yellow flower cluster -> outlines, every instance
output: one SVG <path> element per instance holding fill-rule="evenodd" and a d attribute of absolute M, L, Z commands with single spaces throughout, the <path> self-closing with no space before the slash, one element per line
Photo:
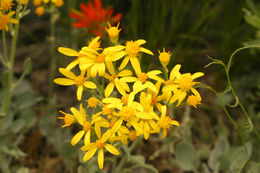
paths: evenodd
<path fill-rule="evenodd" d="M 35 7 L 36 7 L 35 12 L 38 16 L 38 17 L 42 16 L 45 12 L 45 7 L 49 4 L 53 4 L 57 7 L 59 7 L 63 6 L 64 2 L 63 0 L 33 0 L 33 3 Z"/>
<path fill-rule="evenodd" d="M 79 110 L 73 107 L 70 108 L 71 113 L 67 113 L 60 111 L 65 116 L 57 118 L 63 119 L 65 123 L 63 127 L 69 126 L 74 123 L 78 124 L 81 129 L 71 140 L 71 144 L 75 145 L 84 137 L 84 146 L 80 149 L 85 152 L 84 161 L 89 160 L 99 149 L 98 156 L 98 160 L 99 168 L 102 169 L 104 160 L 104 149 L 115 155 L 120 154 L 114 145 L 117 143 L 127 144 L 129 140 L 134 141 L 137 137 L 143 135 L 146 141 L 152 133 L 162 133 L 163 138 L 167 136 L 167 130 L 174 125 L 179 127 L 179 122 L 170 117 L 166 105 L 173 104 L 178 101 L 176 106 L 180 105 L 188 95 L 187 103 L 195 107 L 202 101 L 199 92 L 193 87 L 198 83 L 193 80 L 205 74 L 200 72 L 193 74 L 188 73 L 182 74 L 179 71 L 182 65 L 177 65 L 171 70 L 169 75 L 165 75 L 165 79 L 162 78 L 162 73 L 159 69 L 146 72 L 142 71 L 142 67 L 139 60 L 141 53 L 145 53 L 149 55 L 153 56 L 153 52 L 141 46 L 147 42 L 142 39 L 134 41 L 128 41 L 123 45 L 117 44 L 119 31 L 118 26 L 112 28 L 109 24 L 108 32 L 110 39 L 114 46 L 103 48 L 100 47 L 101 44 L 100 37 L 93 38 L 87 46 L 82 47 L 80 51 L 76 51 L 72 49 L 59 46 L 58 51 L 66 56 L 77 57 L 65 68 L 59 68 L 60 73 L 66 77 L 53 79 L 55 83 L 63 86 L 75 85 L 77 88 L 76 97 L 81 102 Z M 165 70 L 168 71 L 167 66 L 170 60 L 171 53 L 164 50 L 159 53 L 159 59 Z M 92 93 L 92 96 L 87 100 L 82 100 L 82 95 L 86 92 Z M 79 71 L 77 76 L 76 71 Z"/>
<path fill-rule="evenodd" d="M 3 29 L 6 31 L 10 31 L 9 30 L 8 24 L 12 23 L 16 24 L 20 22 L 16 19 L 12 18 L 12 17 L 15 13 L 15 11 L 11 11 L 12 6 L 14 5 L 13 0 L 1 0 L 0 3 L 0 30 L 4 30 Z"/>

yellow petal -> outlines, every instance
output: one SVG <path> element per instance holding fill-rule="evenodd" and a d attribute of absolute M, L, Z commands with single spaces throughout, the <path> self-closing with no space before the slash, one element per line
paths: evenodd
<path fill-rule="evenodd" d="M 114 46 L 106 48 L 108 51 L 113 52 L 117 52 L 122 50 L 126 47 L 121 45 L 117 45 L 115 46 Z"/>
<path fill-rule="evenodd" d="M 153 91 L 153 92 L 158 93 L 157 89 L 153 83 L 149 81 L 146 81 L 145 85 L 148 87 L 146 88 L 148 88 Z"/>
<path fill-rule="evenodd" d="M 71 70 L 73 68 L 78 64 L 79 64 L 79 60 L 77 59 L 73 61 L 68 65 L 67 65 L 66 69 L 69 70 Z"/>
<path fill-rule="evenodd" d="M 94 125 L 95 129 L 95 132 L 98 138 L 101 138 L 101 133 L 100 124 L 99 123 L 95 123 L 95 127 Z"/>
<path fill-rule="evenodd" d="M 147 72 L 147 74 L 148 76 L 153 75 L 157 75 L 163 73 L 159 70 L 154 70 Z"/>
<path fill-rule="evenodd" d="M 104 76 L 106 67 L 105 64 L 106 63 L 101 63 L 103 64 L 97 64 L 97 68 L 99 76 Z"/>
<path fill-rule="evenodd" d="M 111 132 L 113 135 L 116 131 L 117 133 L 117 130 L 120 128 L 123 121 L 122 119 L 119 119 L 114 125 L 112 128 Z"/>
<path fill-rule="evenodd" d="M 135 77 L 123 77 L 119 79 L 121 80 L 119 81 L 126 82 L 134 82 L 138 79 Z"/>
<path fill-rule="evenodd" d="M 73 145 L 73 146 L 77 144 L 83 136 L 85 133 L 85 132 L 86 131 L 82 130 L 80 131 L 73 137 L 71 141 L 71 145 Z"/>
<path fill-rule="evenodd" d="M 75 79 L 76 77 L 76 75 L 72 72 L 67 69 L 63 68 L 59 68 L 60 73 L 64 75 L 66 77 L 71 79 Z"/>
<path fill-rule="evenodd" d="M 145 44 L 147 42 L 143 39 L 138 39 L 140 40 L 135 41 L 139 46 Z"/>
<path fill-rule="evenodd" d="M 83 90 L 83 86 L 79 86 L 77 90 L 77 98 L 80 102 L 82 96 Z"/>
<path fill-rule="evenodd" d="M 90 131 L 91 133 L 90 129 L 85 135 L 84 139 L 84 143 L 85 145 L 90 143 Z"/>
<path fill-rule="evenodd" d="M 110 82 L 107 86 L 105 90 L 105 97 L 109 97 L 113 91 L 114 89 L 114 83 Z"/>
<path fill-rule="evenodd" d="M 103 169 L 104 157 L 104 151 L 102 147 L 99 151 L 98 156 L 98 164 L 100 169 Z"/>
<path fill-rule="evenodd" d="M 101 138 L 101 142 L 105 143 L 109 138 L 111 135 L 111 131 L 109 128 L 103 135 Z M 114 126 L 115 126 L 115 125 L 114 124 Z"/>
<path fill-rule="evenodd" d="M 113 145 L 109 144 L 105 144 L 105 149 L 110 152 L 110 153 L 115 155 L 119 155 L 120 153 Z"/>
<path fill-rule="evenodd" d="M 92 148 L 94 149 L 89 150 L 85 155 L 83 158 L 84 163 L 85 162 L 89 160 L 89 159 L 93 157 L 93 156 L 96 152 L 97 148 Z"/>
<path fill-rule="evenodd" d="M 175 120 L 171 120 L 170 123 L 170 124 L 178 126 L 180 126 L 179 122 Z"/>
<path fill-rule="evenodd" d="M 167 107 L 166 106 L 162 106 L 161 109 L 161 117 L 165 117 L 167 111 Z"/>
<path fill-rule="evenodd" d="M 192 79 L 195 79 L 204 75 L 205 74 L 201 72 L 196 72 L 198 73 L 194 73 L 192 76 Z"/>
<path fill-rule="evenodd" d="M 177 72 L 178 74 L 181 67 L 180 63 L 179 65 L 178 63 L 177 66 L 176 64 L 172 70 L 171 69 L 170 76 L 170 80 L 174 80 L 174 77 L 175 79 Z"/>
<path fill-rule="evenodd" d="M 162 138 L 165 138 L 167 135 L 167 131 L 164 127 L 163 130 Z"/>
<path fill-rule="evenodd" d="M 10 23 L 14 23 L 15 24 L 19 23 L 19 20 L 11 18 L 9 21 Z"/>
<path fill-rule="evenodd" d="M 154 55 L 153 52 L 152 52 L 149 50 L 145 48 L 141 47 L 140 50 L 142 52 L 146 53 L 150 55 Z"/>
<path fill-rule="evenodd" d="M 86 114 L 84 109 L 81 103 L 80 105 L 80 114 L 81 118 L 83 121 L 84 124 L 87 120 L 86 119 Z"/>
<path fill-rule="evenodd" d="M 120 82 L 120 81 L 117 77 L 115 80 L 115 85 L 120 94 L 125 95 L 126 94 L 125 90 L 121 84 L 125 84 L 126 83 Z M 126 84 L 126 85 L 127 85 L 128 84 Z"/>
<path fill-rule="evenodd" d="M 58 50 L 59 52 L 65 55 L 70 56 L 79 56 L 79 53 L 76 51 L 72 49 L 63 47 L 59 47 Z"/>
<path fill-rule="evenodd" d="M 107 61 L 106 64 L 106 66 L 108 70 L 111 75 L 115 75 L 114 66 L 112 62 L 111 61 Z"/>
<path fill-rule="evenodd" d="M 121 64 L 120 63 L 119 70 L 122 70 L 127 64 L 129 60 L 129 57 L 125 57 Z"/>
<path fill-rule="evenodd" d="M 116 61 L 122 58 L 122 57 L 126 55 L 126 51 L 122 51 L 115 53 L 115 54 L 108 58 L 108 60 L 112 61 Z"/>
<path fill-rule="evenodd" d="M 97 88 L 96 84 L 90 81 L 85 81 L 83 85 L 87 88 L 94 89 L 96 89 Z"/>
<path fill-rule="evenodd" d="M 137 57 L 133 57 L 129 59 L 131 60 L 130 61 L 132 65 L 132 66 L 134 69 L 136 74 L 140 74 L 141 72 L 140 62 L 139 61 Z"/>
<path fill-rule="evenodd" d="M 82 147 L 81 148 L 82 151 L 92 150 L 92 149 L 96 148 L 96 143 L 89 143 L 91 144 L 86 144 Z"/>
<path fill-rule="evenodd" d="M 143 112 L 144 113 L 141 112 L 139 112 L 135 114 L 138 118 L 145 119 L 143 120 L 153 119 L 153 117 L 152 116 L 148 114 Z"/>
<path fill-rule="evenodd" d="M 84 119 L 82 119 L 82 117 L 79 111 L 73 107 L 70 108 L 72 109 L 70 109 L 73 114 L 78 122 L 83 126 L 85 122 L 84 123 Z"/>
<path fill-rule="evenodd" d="M 122 77 L 127 76 L 131 76 L 132 75 L 132 71 L 128 70 L 123 70 L 117 74 L 117 76 Z"/>
<path fill-rule="evenodd" d="M 61 85 L 67 86 L 72 85 L 76 84 L 75 83 L 75 81 L 67 78 L 56 78 L 55 80 L 54 78 L 54 83 Z"/>
<path fill-rule="evenodd" d="M 146 141 L 149 137 L 150 133 L 150 129 L 149 125 L 147 121 L 145 121 L 144 126 L 144 137 Z"/>
<path fill-rule="evenodd" d="M 178 104 L 175 106 L 179 106 L 185 98 L 187 94 L 187 92 L 182 92 L 179 97 L 178 100 Z"/>
<path fill-rule="evenodd" d="M 94 64 L 91 69 L 91 77 L 95 78 L 97 74 L 98 69 L 97 68 Z"/>

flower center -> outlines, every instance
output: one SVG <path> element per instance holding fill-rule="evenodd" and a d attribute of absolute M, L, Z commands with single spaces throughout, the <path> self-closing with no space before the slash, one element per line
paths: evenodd
<path fill-rule="evenodd" d="M 179 81 L 179 85 L 181 88 L 182 89 L 185 91 L 187 91 L 191 89 L 193 85 L 193 80 L 190 74 L 186 74 L 182 75 L 182 76 Z"/>
<path fill-rule="evenodd" d="M 119 115 L 123 120 L 128 121 L 132 119 L 134 117 L 135 113 L 135 109 L 131 107 L 125 107 L 121 109 L 119 113 Z"/>
<path fill-rule="evenodd" d="M 105 61 L 105 55 L 101 54 L 99 54 L 96 59 L 96 62 L 99 63 L 104 63 Z"/>
<path fill-rule="evenodd" d="M 85 122 L 83 128 L 83 130 L 87 132 L 88 131 L 91 129 L 91 124 L 89 122 Z"/>
<path fill-rule="evenodd" d="M 196 96 L 194 95 L 192 95 L 188 97 L 187 101 L 190 106 L 194 106 L 196 109 L 196 105 L 200 104 L 200 102 Z"/>
<path fill-rule="evenodd" d="M 170 127 L 170 123 L 171 119 L 169 116 L 164 116 L 166 117 L 162 117 L 158 122 L 158 125 L 162 128 L 169 128 Z"/>
<path fill-rule="evenodd" d="M 102 140 L 97 140 L 96 143 L 96 147 L 100 149 L 104 147 L 105 144 L 102 142 L 100 141 Z"/>
<path fill-rule="evenodd" d="M 157 101 L 157 98 L 156 97 L 152 97 L 151 103 L 152 105 L 156 105 Z"/>
<path fill-rule="evenodd" d="M 173 85 L 175 83 L 171 80 L 168 80 L 165 82 L 166 86 Z"/>
<path fill-rule="evenodd" d="M 117 120 L 118 119 L 114 118 L 110 120 L 110 127 L 112 130 L 112 128 L 117 121 Z"/>
<path fill-rule="evenodd" d="M 81 76 L 77 76 L 75 80 L 75 84 L 78 86 L 80 86 L 84 84 L 85 80 L 85 78 L 84 77 L 80 75 Z"/>
<path fill-rule="evenodd" d="M 112 75 L 111 77 L 111 81 L 114 81 L 117 77 L 117 75 Z"/>
<path fill-rule="evenodd" d="M 107 105 L 105 105 L 102 109 L 103 115 L 111 115 L 114 110 L 114 108 L 107 108 Z"/>
<path fill-rule="evenodd" d="M 127 54 L 132 57 L 136 57 L 138 54 L 140 50 L 140 48 L 138 44 L 139 43 L 137 43 L 133 41 L 127 41 L 126 44 L 126 48 L 125 49 Z"/>
<path fill-rule="evenodd" d="M 8 19 L 10 18 L 5 15 L 3 15 L 0 19 L 1 19 L 0 22 L 1 20 L 0 25 L 0 30 L 4 28 L 9 22 L 10 19 Z"/>
<path fill-rule="evenodd" d="M 74 117 L 73 116 L 69 114 L 65 114 L 64 119 L 64 120 L 66 126 L 70 126 L 74 121 Z"/>
<path fill-rule="evenodd" d="M 128 102 L 129 95 L 127 94 L 126 94 L 122 96 L 121 99 L 122 103 L 126 105 Z"/>
<path fill-rule="evenodd" d="M 135 131 L 130 131 L 129 136 L 129 138 L 131 141 L 135 141 L 137 139 L 137 135 L 136 135 Z"/>
<path fill-rule="evenodd" d="M 9 9 L 13 6 L 11 5 L 15 5 L 12 3 L 12 0 L 2 0 L 1 2 L 1 6 L 4 10 L 5 8 L 5 11 L 9 11 L 7 10 Z"/>
<path fill-rule="evenodd" d="M 141 82 L 145 82 L 148 78 L 148 76 L 144 73 L 140 73 L 139 75 L 138 73 L 138 78 Z"/>
<path fill-rule="evenodd" d="M 88 103 L 88 107 L 96 107 L 98 103 L 98 100 L 93 96 L 89 98 Z"/>

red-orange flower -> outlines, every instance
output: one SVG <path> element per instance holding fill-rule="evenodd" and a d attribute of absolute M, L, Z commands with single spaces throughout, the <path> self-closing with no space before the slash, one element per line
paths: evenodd
<path fill-rule="evenodd" d="M 81 11 L 74 10 L 70 13 L 70 17 L 75 19 L 78 20 L 71 25 L 75 28 L 86 28 L 86 32 L 90 32 L 98 36 L 101 36 L 103 31 L 105 30 L 105 27 L 109 21 L 112 25 L 117 22 L 121 21 L 121 13 L 117 14 L 114 16 L 112 16 L 113 12 L 114 11 L 112 7 L 110 7 L 106 9 L 102 7 L 102 1 L 100 0 L 94 0 L 94 4 L 91 2 L 88 3 L 88 5 L 82 4 L 80 4 Z"/>

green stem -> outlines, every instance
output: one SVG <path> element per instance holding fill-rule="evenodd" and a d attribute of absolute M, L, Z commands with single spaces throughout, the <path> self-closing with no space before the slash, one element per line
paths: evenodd
<path fill-rule="evenodd" d="M 227 78 L 228 84 L 230 87 L 232 93 L 235 98 L 239 98 L 238 97 L 236 93 L 233 88 L 232 84 L 230 80 L 229 73 L 231 65 L 232 60 L 235 54 L 242 50 L 250 48 L 260 48 L 260 46 L 254 45 L 250 45 L 252 46 L 246 46 L 238 49 L 232 53 L 229 59 L 229 61 L 227 65 L 228 66 L 224 66 L 226 72 L 226 76 Z M 260 140 L 260 136 L 259 134 L 253 125 L 250 117 L 249 115 L 245 109 L 243 105 L 240 101 L 239 99 L 238 103 L 244 114 L 249 122 L 251 126 L 253 126 L 254 132 L 259 140 Z"/>
<path fill-rule="evenodd" d="M 5 65 L 7 61 L 8 63 L 8 56 L 6 42 L 6 38 L 5 31 L 3 28 L 2 32 L 3 42 L 4 56 L 3 62 L 5 62 Z"/>
<path fill-rule="evenodd" d="M 163 66 L 165 75 L 166 81 L 168 80 L 168 72 L 169 72 L 166 66 Z"/>
<path fill-rule="evenodd" d="M 12 40 L 10 56 L 8 66 L 8 75 L 7 88 L 5 92 L 5 96 L 3 101 L 2 104 L 1 111 L 1 115 L 6 115 L 9 107 L 10 101 L 12 96 L 12 92 L 13 74 L 13 70 L 14 66 L 15 58 L 16 47 L 18 34 L 19 28 L 19 23 L 17 24 L 15 24 L 14 33 Z M 19 12 L 16 13 L 16 18 L 18 18 Z M 1 118 L 0 120 L 0 127 L 1 125 Z"/>
<path fill-rule="evenodd" d="M 56 20 L 54 18 L 55 13 L 53 10 L 50 15 L 50 25 L 51 29 L 50 42 L 50 48 L 51 60 L 49 66 L 50 73 L 49 80 L 48 98 L 47 99 L 47 107 L 48 111 L 52 111 L 54 103 L 53 96 L 54 85 L 53 81 L 55 74 L 56 66 L 57 62 L 57 58 L 55 52 L 55 24 Z"/>

